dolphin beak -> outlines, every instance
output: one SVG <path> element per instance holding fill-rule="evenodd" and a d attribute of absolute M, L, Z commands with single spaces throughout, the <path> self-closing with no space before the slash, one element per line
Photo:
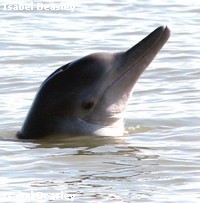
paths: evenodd
<path fill-rule="evenodd" d="M 127 72 L 131 71 L 132 69 L 134 72 L 134 80 L 136 81 L 143 72 L 148 66 L 162 47 L 166 42 L 168 39 L 170 35 L 170 31 L 166 25 L 166 27 L 162 26 L 156 29 L 145 38 L 137 44 L 123 54 L 122 59 L 123 69 Z"/>
<path fill-rule="evenodd" d="M 115 121 L 120 117 L 127 105 L 132 93 L 134 85 L 140 76 L 148 66 L 168 39 L 170 35 L 170 31 L 167 27 L 161 26 L 156 29 L 145 38 L 137 44 L 125 52 L 116 53 L 115 57 L 114 74 L 112 74 L 111 78 L 108 78 L 108 85 L 106 89 L 104 89 L 101 99 L 100 103 L 104 104 L 103 108 L 100 104 L 98 107 L 96 110 L 96 116 L 92 117 L 99 117 L 92 120 L 100 120 L 101 115 L 104 109 L 104 114 L 112 123 L 114 118 Z M 106 103 L 107 108 L 104 108 Z"/>
<path fill-rule="evenodd" d="M 148 66 L 155 57 L 159 51 L 161 49 L 168 39 L 170 35 L 170 31 L 166 25 L 166 27 L 162 26 L 156 29 L 146 37 L 137 44 L 125 52 L 117 53 L 116 56 L 117 65 L 116 66 L 116 73 L 114 77 L 113 77 L 109 86 L 104 93 L 115 90 L 116 92 L 120 93 L 120 88 L 122 93 L 123 92 L 128 93 L 128 98 L 130 95 L 134 85 L 140 76 Z"/>

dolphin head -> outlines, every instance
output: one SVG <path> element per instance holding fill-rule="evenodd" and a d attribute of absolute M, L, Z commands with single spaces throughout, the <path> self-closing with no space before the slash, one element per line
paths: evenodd
<path fill-rule="evenodd" d="M 140 76 L 154 58 L 170 36 L 169 28 L 161 26 L 155 30 L 140 42 L 127 51 L 115 53 L 97 53 L 89 55 L 69 63 L 63 66 L 50 75 L 42 84 L 30 109 L 22 128 L 17 134 L 17 138 L 40 138 L 49 135 L 61 134 L 70 135 L 119 135 L 123 134 L 123 114 L 133 90 L 134 85 Z"/>

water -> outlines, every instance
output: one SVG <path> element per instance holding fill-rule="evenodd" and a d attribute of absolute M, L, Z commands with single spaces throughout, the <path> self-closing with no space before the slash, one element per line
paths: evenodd
<path fill-rule="evenodd" d="M 200 36 L 200 4 L 198 0 L 184 1 L 150 1 L 132 1 L 128 0 L 118 1 L 111 0 L 107 1 L 94 1 L 74 2 L 76 6 L 73 12 L 69 11 L 2 11 L 4 0 L 0 4 L 1 28 L 0 44 L 1 50 L 0 67 L 0 150 L 1 156 L 0 163 L 1 167 L 0 172 L 0 202 L 66 202 L 193 202 L 200 202 L 200 97 L 200 48 L 199 44 Z M 172 31 L 172 36 L 159 54 L 137 83 L 125 115 L 126 121 L 126 132 L 124 136 L 119 138 L 90 137 L 60 138 L 56 140 L 26 141 L 12 141 L 15 137 L 15 133 L 21 126 L 35 94 L 42 81 L 58 67 L 70 61 L 90 53 L 104 51 L 110 52 L 126 50 L 136 43 L 160 25 L 168 25 Z"/>

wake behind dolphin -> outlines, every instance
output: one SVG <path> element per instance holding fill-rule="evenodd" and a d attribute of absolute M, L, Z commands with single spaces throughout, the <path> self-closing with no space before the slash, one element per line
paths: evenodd
<path fill-rule="evenodd" d="M 161 26 L 155 30 L 140 42 L 125 52 L 111 53 L 97 53 L 89 55 L 69 63 L 56 70 L 43 82 L 38 92 L 26 118 L 21 130 L 17 134 L 17 138 L 30 139 L 41 138 L 50 135 L 94 135 L 113 136 L 122 135 L 124 130 L 123 119 L 123 114 L 133 90 L 134 85 L 140 76 L 148 66 L 168 39 L 170 35 L 170 30 L 166 27 Z"/>

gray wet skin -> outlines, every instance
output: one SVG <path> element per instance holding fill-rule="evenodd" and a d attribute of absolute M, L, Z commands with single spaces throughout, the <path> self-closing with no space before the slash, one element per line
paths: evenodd
<path fill-rule="evenodd" d="M 21 130 L 17 134 L 17 138 L 30 139 L 41 138 L 50 135 L 92 135 L 115 136 L 123 134 L 123 113 L 132 94 L 133 87 L 139 77 L 148 66 L 168 39 L 170 35 L 170 31 L 167 27 L 161 26 L 155 30 L 145 38 L 126 52 L 110 53 L 97 53 L 86 56 L 61 67 L 49 76 L 42 84 L 29 111 Z"/>

